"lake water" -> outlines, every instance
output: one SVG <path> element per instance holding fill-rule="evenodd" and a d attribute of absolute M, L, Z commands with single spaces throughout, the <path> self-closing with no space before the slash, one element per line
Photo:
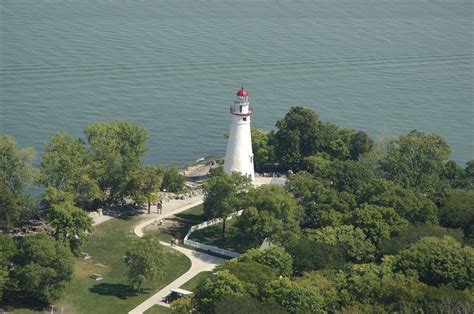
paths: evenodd
<path fill-rule="evenodd" d="M 252 118 L 252 126 L 269 129 L 294 105 L 303 105 L 316 110 L 322 119 L 346 127 L 364 130 L 374 137 L 385 133 L 396 135 L 415 129 L 439 133 L 448 140 L 453 150 L 453 159 L 462 163 L 474 157 L 473 1 L 365 0 L 322 1 L 312 0 L 155 0 L 143 1 L 103 0 L 89 1 L 0 0 L 0 17 L 0 131 L 15 136 L 21 146 L 35 146 L 40 153 L 52 134 L 59 129 L 81 137 L 83 125 L 105 120 L 130 120 L 150 130 L 146 163 L 182 164 L 206 155 L 223 155 L 225 150 L 224 135 L 230 124 L 229 107 L 238 88 L 244 83 L 256 112 Z"/>

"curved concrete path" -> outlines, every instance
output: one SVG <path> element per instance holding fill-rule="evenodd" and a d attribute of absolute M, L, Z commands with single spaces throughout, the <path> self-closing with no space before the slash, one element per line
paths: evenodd
<path fill-rule="evenodd" d="M 191 268 L 185 273 L 172 282 L 139 305 L 129 312 L 129 314 L 137 314 L 142 313 L 157 304 L 162 306 L 169 307 L 169 304 L 162 302 L 163 298 L 170 293 L 172 288 L 178 288 L 195 276 L 199 273 L 205 271 L 210 271 L 226 260 L 178 246 L 170 246 L 171 243 L 160 241 L 161 245 L 170 247 L 186 255 L 191 260 Z M 166 207 L 175 207 L 173 206 L 169 206 L 173 201 L 164 204 L 163 208 L 164 214 L 150 214 L 153 218 L 145 221 L 141 223 L 134 228 L 134 232 L 137 236 L 142 237 L 144 228 L 153 223 L 158 219 L 166 218 L 194 207 L 203 203 L 203 196 L 197 196 L 195 201 L 173 209 Z"/>

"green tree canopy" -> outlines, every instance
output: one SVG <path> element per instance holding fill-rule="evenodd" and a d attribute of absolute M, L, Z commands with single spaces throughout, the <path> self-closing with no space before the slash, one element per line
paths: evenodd
<path fill-rule="evenodd" d="M 67 241 L 71 250 L 75 255 L 79 255 L 81 249 L 88 235 L 92 228 L 92 220 L 84 210 L 75 206 L 72 202 L 66 201 L 64 202 L 54 204 L 45 210 L 48 219 L 54 229 L 54 235 L 57 240 L 63 241 Z"/>
<path fill-rule="evenodd" d="M 28 184 L 32 182 L 36 173 L 32 165 L 34 157 L 34 150 L 30 148 L 25 149 L 18 147 L 14 138 L 8 135 L 0 134 L 0 229 L 7 230 L 11 228 L 20 218 L 22 211 L 29 210 L 30 201 L 28 196 L 25 191 Z"/>
<path fill-rule="evenodd" d="M 186 178 L 184 175 L 180 174 L 178 170 L 175 166 L 172 166 L 165 169 L 162 183 L 161 188 L 164 189 L 169 192 L 179 193 L 183 191 L 185 182 L 186 182 Z"/>
<path fill-rule="evenodd" d="M 408 224 L 407 220 L 401 217 L 391 208 L 383 207 L 375 205 L 364 205 L 365 206 L 356 209 L 346 217 L 345 222 L 346 224 L 350 224 L 361 229 L 372 242 L 379 248 L 383 242 L 383 241 L 398 234 L 407 228 Z"/>
<path fill-rule="evenodd" d="M 294 197 L 280 186 L 276 185 L 263 185 L 257 188 L 251 189 L 242 199 L 241 208 L 245 210 L 238 219 L 237 225 L 241 232 L 242 236 L 256 244 L 262 242 L 265 238 L 270 237 L 277 241 L 285 239 L 292 239 L 300 233 L 300 229 L 299 225 L 303 218 L 303 210 Z"/>
<path fill-rule="evenodd" d="M 421 282 L 431 285 L 451 285 L 458 289 L 463 289 L 467 287 L 472 287 L 474 283 L 474 249 L 468 246 L 462 247 L 461 243 L 449 236 L 446 236 L 441 239 L 434 237 L 425 237 L 413 244 L 407 249 L 399 253 L 395 262 L 394 267 L 397 271 L 401 271 L 409 275 L 417 276 Z"/>
<path fill-rule="evenodd" d="M 131 196 L 135 192 L 132 188 L 135 186 L 129 182 L 133 179 L 133 173 L 140 169 L 141 163 L 141 158 L 146 150 L 145 143 L 148 137 L 147 131 L 129 122 L 103 122 L 86 126 L 84 130 L 89 146 L 89 154 L 92 162 L 93 170 L 93 177 L 103 194 L 107 196 L 107 201 L 109 205 L 117 205 L 123 202 L 125 198 Z"/>
<path fill-rule="evenodd" d="M 313 287 L 296 281 L 293 281 L 287 278 L 278 279 L 269 283 L 262 293 L 264 298 L 273 301 L 281 306 L 291 313 L 322 313 L 325 302 L 324 297 L 318 293 L 319 289 Z"/>
<path fill-rule="evenodd" d="M 381 168 L 385 173 L 387 178 L 397 183 L 406 188 L 412 188 L 420 190 L 423 193 L 427 193 L 431 199 L 436 198 L 435 192 L 440 193 L 446 188 L 446 184 L 441 180 L 444 169 L 444 163 L 448 160 L 451 153 L 451 149 L 445 140 L 437 134 L 428 134 L 414 130 L 407 134 L 401 135 L 396 139 L 389 143 L 388 150 L 385 158 L 380 161 Z"/>
<path fill-rule="evenodd" d="M 399 215 L 412 223 L 429 223 L 438 224 L 438 209 L 434 203 L 429 199 L 416 190 L 405 188 L 395 183 L 385 179 L 378 178 L 368 182 L 362 196 L 359 201 L 381 206 L 393 208 Z"/>
<path fill-rule="evenodd" d="M 216 313 L 215 308 L 215 303 L 221 301 L 224 297 L 229 296 L 242 297 L 247 296 L 247 292 L 245 291 L 244 284 L 237 277 L 226 270 L 218 272 L 213 276 L 204 280 L 201 284 L 197 286 L 195 297 L 197 306 L 199 313 Z"/>
<path fill-rule="evenodd" d="M 277 271 L 279 275 L 288 276 L 292 275 L 292 267 L 293 261 L 291 256 L 283 247 L 277 246 L 273 246 L 266 249 L 251 249 L 247 251 L 241 256 L 239 260 L 243 262 L 252 261 L 271 267 Z"/>
<path fill-rule="evenodd" d="M 72 193 L 75 203 L 81 206 L 89 206 L 93 201 L 102 199 L 106 196 L 102 194 L 96 181 L 92 177 L 92 165 L 86 150 L 84 140 L 77 139 L 66 133 L 56 133 L 51 139 L 50 143 L 47 144 L 40 167 L 40 175 L 38 181 L 46 187 L 51 186 L 60 191 Z"/>
<path fill-rule="evenodd" d="M 132 286 L 139 291 L 142 285 L 145 280 L 152 280 L 156 278 L 161 278 L 164 274 L 164 267 L 166 262 L 163 250 L 157 238 L 150 235 L 147 235 L 142 238 L 134 239 L 128 248 L 125 257 L 125 263 L 127 267 L 127 276 Z"/>
<path fill-rule="evenodd" d="M 147 202 L 148 213 L 150 214 L 151 210 L 151 203 L 156 200 L 158 192 L 163 181 L 164 171 L 163 169 L 152 165 L 148 165 L 143 169 L 136 171 L 134 175 L 132 180 L 132 184 L 136 186 L 133 189 L 134 193 L 133 193 L 132 197 L 136 203 L 141 204 Z"/>
<path fill-rule="evenodd" d="M 362 230 L 351 225 L 342 225 L 333 227 L 329 226 L 319 229 L 305 229 L 308 238 L 320 242 L 332 245 L 337 245 L 343 248 L 345 254 L 348 259 L 355 263 L 374 261 L 376 251 L 375 247 Z"/>
<path fill-rule="evenodd" d="M 275 158 L 286 167 L 290 169 L 296 169 L 304 157 L 315 154 L 318 148 L 318 142 L 319 138 L 318 125 L 319 124 L 318 117 L 315 112 L 309 109 L 301 107 L 292 107 L 282 120 L 277 121 L 276 126 L 278 130 L 275 134 Z"/>
<path fill-rule="evenodd" d="M 204 183 L 203 187 L 205 195 L 203 207 L 205 215 L 207 219 L 218 218 L 224 218 L 233 212 L 235 212 L 239 206 L 238 201 L 239 195 L 243 195 L 250 186 L 250 179 L 237 173 L 229 175 L 223 172 L 219 172 L 212 176 Z M 222 237 L 225 237 L 226 219 L 223 219 Z"/>
<path fill-rule="evenodd" d="M 15 266 L 11 273 L 12 283 L 10 289 L 14 291 L 13 297 L 19 299 L 35 300 L 44 304 L 49 304 L 59 298 L 67 282 L 71 280 L 73 272 L 74 260 L 69 248 L 65 246 L 62 242 L 57 241 L 45 234 L 41 233 L 27 236 L 18 242 L 17 251 L 13 259 Z"/>
<path fill-rule="evenodd" d="M 443 201 L 441 208 L 441 225 L 451 228 L 462 228 L 467 238 L 474 239 L 474 189 L 466 190 L 455 189 L 451 191 Z"/>
<path fill-rule="evenodd" d="M 274 162 L 273 149 L 272 140 L 273 136 L 272 132 L 264 130 L 259 130 L 253 127 L 251 130 L 252 145 L 252 149 L 254 156 L 254 163 L 258 166 L 263 165 Z"/>
<path fill-rule="evenodd" d="M 261 301 L 253 297 L 248 296 L 242 297 L 230 296 L 226 296 L 220 300 L 215 303 L 215 313 L 238 314 L 247 313 L 270 314 L 287 314 L 288 312 L 274 302 L 268 301 L 269 300 Z"/>

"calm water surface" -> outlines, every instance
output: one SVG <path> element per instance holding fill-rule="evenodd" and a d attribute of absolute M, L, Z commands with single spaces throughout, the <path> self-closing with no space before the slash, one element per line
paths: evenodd
<path fill-rule="evenodd" d="M 346 1 L 224 0 L 82 1 L 0 0 L 0 131 L 15 136 L 22 146 L 35 146 L 41 154 L 44 145 L 55 131 L 62 130 L 81 137 L 83 125 L 100 121 L 130 120 L 150 130 L 149 151 L 146 157 L 147 163 L 182 164 L 207 155 L 225 154 L 224 132 L 228 130 L 230 119 L 228 108 L 242 82 L 248 88 L 255 111 L 252 124 L 259 128 L 273 128 L 275 121 L 283 116 L 292 105 L 303 105 L 316 110 L 322 119 L 347 127 L 365 130 L 374 137 L 384 133 L 396 135 L 414 129 L 442 134 L 451 144 L 454 159 L 462 163 L 474 157 L 473 1 L 391 1 L 357 0 Z"/>

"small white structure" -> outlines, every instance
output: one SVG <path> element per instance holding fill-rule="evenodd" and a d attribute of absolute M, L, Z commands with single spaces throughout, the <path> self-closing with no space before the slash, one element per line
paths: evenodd
<path fill-rule="evenodd" d="M 236 99 L 233 105 L 230 106 L 230 112 L 232 116 L 232 120 L 229 135 L 224 164 L 224 172 L 229 173 L 238 172 L 249 177 L 254 181 L 254 168 L 252 146 L 251 138 L 250 117 L 253 113 L 253 109 L 248 100 L 248 93 L 243 86 L 236 94 Z"/>

